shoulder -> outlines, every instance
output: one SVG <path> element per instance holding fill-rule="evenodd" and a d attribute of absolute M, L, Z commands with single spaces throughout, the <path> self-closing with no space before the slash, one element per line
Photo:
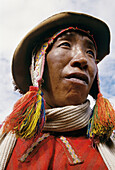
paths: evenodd
<path fill-rule="evenodd" d="M 0 161 L 1 165 L 0 163 L 0 169 L 4 169 L 8 161 L 9 156 L 12 152 L 16 142 L 16 138 L 14 133 L 13 135 L 10 131 L 8 134 L 4 133 L 3 132 L 3 125 L 0 129 Z"/>
<path fill-rule="evenodd" d="M 115 130 L 114 130 L 109 141 L 106 143 L 100 143 L 98 146 L 99 151 L 108 168 L 109 169 L 110 169 L 114 170 L 115 168 Z"/>

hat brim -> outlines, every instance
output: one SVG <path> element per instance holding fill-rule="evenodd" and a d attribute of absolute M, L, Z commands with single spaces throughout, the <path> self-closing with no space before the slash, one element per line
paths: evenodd
<path fill-rule="evenodd" d="M 58 14 L 54 15 L 42 22 L 29 32 L 20 43 L 16 49 L 13 56 L 12 67 L 12 72 L 15 83 L 18 89 L 24 93 L 25 93 L 29 90 L 29 86 L 32 85 L 29 67 L 30 67 L 32 55 L 32 52 L 36 44 L 39 44 L 40 48 L 44 41 L 46 40 L 50 37 L 55 33 L 62 29 L 69 27 L 78 27 L 78 28 L 86 31 L 90 31 L 90 34 L 93 35 L 95 41 L 97 46 L 97 59 L 99 63 L 108 53 L 109 55 L 110 41 L 110 32 L 108 26 L 102 21 L 98 19 L 88 15 L 79 13 L 71 12 L 63 12 Z"/>

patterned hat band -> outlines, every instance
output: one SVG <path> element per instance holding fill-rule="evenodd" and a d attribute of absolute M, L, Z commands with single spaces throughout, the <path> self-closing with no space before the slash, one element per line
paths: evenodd
<path fill-rule="evenodd" d="M 49 40 L 42 45 L 41 49 L 37 51 L 37 54 L 34 49 L 33 51 L 32 58 L 32 63 L 30 69 L 31 78 L 33 86 L 39 87 L 40 84 L 42 79 L 44 69 L 45 59 L 46 54 L 49 47 L 49 46 L 53 45 L 54 42 L 61 34 L 66 32 L 67 31 L 78 31 L 83 33 L 87 35 L 93 42 L 95 46 L 96 52 L 97 50 L 97 46 L 95 41 L 93 37 L 93 35 L 91 35 L 89 31 L 87 31 L 80 29 L 76 27 L 77 28 L 72 27 L 68 27 L 68 28 L 63 29 L 57 33 L 56 33 L 50 38 L 49 39 Z"/>

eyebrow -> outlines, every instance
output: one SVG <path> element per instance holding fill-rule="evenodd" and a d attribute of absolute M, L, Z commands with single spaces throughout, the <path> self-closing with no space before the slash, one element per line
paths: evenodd
<path fill-rule="evenodd" d="M 95 44 L 94 43 L 90 37 L 86 35 L 82 35 L 81 33 L 81 36 L 84 36 L 86 40 L 84 41 L 88 42 L 85 44 L 88 44 L 88 48 L 89 47 L 96 50 Z M 58 41 L 64 40 L 68 40 L 72 38 L 72 36 L 71 32 L 67 32 L 58 37 L 57 38 Z M 69 34 L 68 35 L 68 33 L 69 33 Z M 73 36 L 74 36 L 74 35 L 73 34 Z"/>
<path fill-rule="evenodd" d="M 92 40 L 88 37 L 88 39 L 84 40 L 88 43 L 85 44 L 88 44 L 88 47 L 93 48 L 96 50 L 95 44 L 94 44 Z"/>
<path fill-rule="evenodd" d="M 59 40 L 63 40 L 68 39 L 66 40 L 71 39 L 71 35 L 64 34 L 61 36 L 57 37 L 57 40 L 61 41 Z"/>

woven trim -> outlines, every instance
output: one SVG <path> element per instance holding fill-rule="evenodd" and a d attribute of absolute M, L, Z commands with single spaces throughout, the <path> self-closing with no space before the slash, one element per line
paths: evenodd
<path fill-rule="evenodd" d="M 24 162 L 30 154 L 31 152 L 32 154 L 32 152 L 40 142 L 41 142 L 45 139 L 51 135 L 49 133 L 45 133 L 40 137 L 38 138 L 36 142 L 33 143 L 29 149 L 26 149 L 28 150 L 24 153 L 26 154 L 23 154 L 23 155 L 20 159 L 21 162 Z"/>
<path fill-rule="evenodd" d="M 62 136 L 60 138 L 62 142 L 63 142 L 67 149 L 72 159 L 74 164 L 77 164 L 82 162 L 78 157 L 75 152 L 68 140 L 67 141 L 66 137 Z"/>
<path fill-rule="evenodd" d="M 74 150 L 66 138 L 62 136 L 62 137 L 59 138 L 67 149 L 69 154 L 69 157 L 71 157 L 72 163 L 73 164 L 75 164 L 83 162 L 83 161 L 80 160 L 76 154 Z M 28 157 L 33 151 L 36 147 L 37 145 L 50 136 L 50 134 L 48 133 L 43 134 L 41 137 L 38 138 L 36 142 L 33 143 L 29 149 L 27 149 L 27 150 L 22 156 L 20 159 L 21 162 L 25 162 L 25 161 Z"/>

